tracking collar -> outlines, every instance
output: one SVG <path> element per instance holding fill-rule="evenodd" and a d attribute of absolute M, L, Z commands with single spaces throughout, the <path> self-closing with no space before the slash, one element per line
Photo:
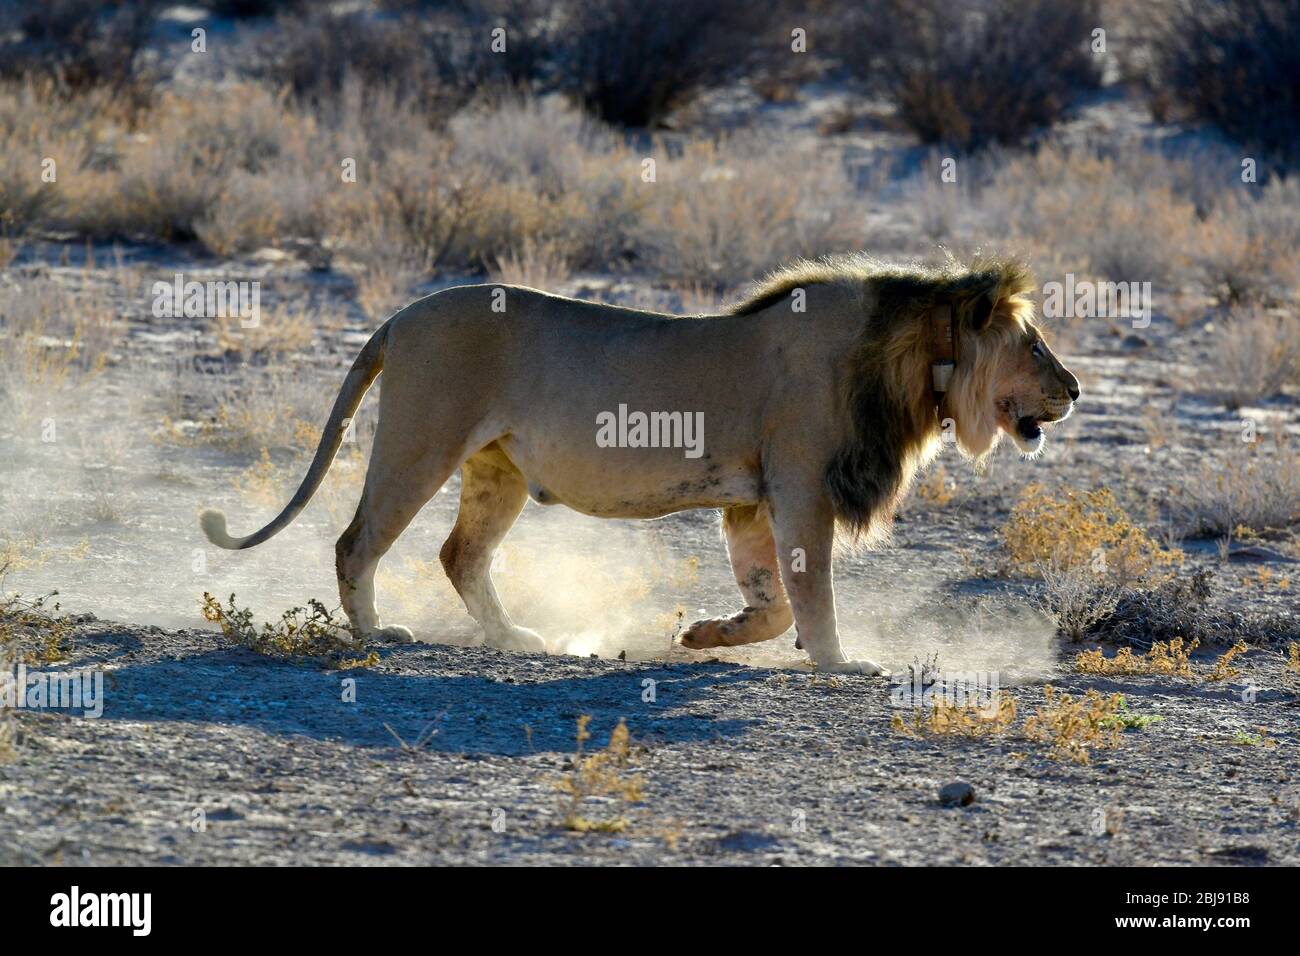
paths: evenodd
<path fill-rule="evenodd" d="M 936 408 L 940 408 L 948 388 L 957 359 L 957 337 L 953 322 L 951 304 L 935 304 L 929 312 L 929 323 L 932 360 L 931 365 L 932 387 Z"/>

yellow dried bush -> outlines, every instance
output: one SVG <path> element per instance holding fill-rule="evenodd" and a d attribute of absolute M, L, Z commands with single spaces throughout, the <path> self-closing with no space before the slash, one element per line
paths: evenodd
<path fill-rule="evenodd" d="M 976 738 L 1002 734 L 1014 724 L 1017 713 L 1016 701 L 1008 695 L 998 694 L 990 708 L 971 703 L 956 704 L 946 701 L 935 701 L 932 706 L 914 709 L 911 719 L 907 720 L 902 715 L 894 714 L 890 721 L 894 730 L 917 739 L 932 736 L 955 736 Z"/>
<path fill-rule="evenodd" d="M 577 721 L 577 748 L 570 773 L 557 782 L 557 788 L 566 795 L 563 825 L 566 829 L 577 832 L 619 832 L 626 828 L 628 821 L 621 816 L 596 819 L 583 815 L 584 808 L 589 798 L 610 798 L 627 803 L 638 803 L 643 799 L 640 781 L 628 774 L 632 753 L 630 734 L 624 720 L 620 719 L 605 749 L 589 755 L 585 754 L 585 744 L 591 735 L 587 728 L 591 719 L 590 715 L 581 715 Z"/>
<path fill-rule="evenodd" d="M 1075 669 L 1082 673 L 1109 676 L 1140 675 L 1155 675 L 1193 677 L 1190 658 L 1200 641 L 1194 640 L 1188 643 L 1179 637 L 1167 642 L 1156 642 L 1145 656 L 1135 656 L 1130 648 L 1121 648 L 1114 657 L 1106 658 L 1100 648 L 1080 653 L 1075 660 Z"/>
<path fill-rule="evenodd" d="M 1074 697 L 1059 692 L 1049 684 L 1044 690 L 1046 700 L 1043 707 L 1026 719 L 1024 733 L 1029 739 L 1049 745 L 1049 759 L 1069 760 L 1084 766 L 1090 763 L 1092 749 L 1118 747 L 1123 724 L 1120 718 L 1124 708 L 1124 699 L 1119 693 L 1106 697 L 1091 689 L 1082 697 Z"/>
<path fill-rule="evenodd" d="M 1011 567 L 1020 573 L 1037 574 L 1042 567 L 1067 568 L 1091 566 L 1101 578 L 1123 587 L 1152 586 L 1167 577 L 1170 566 L 1182 563 L 1182 551 L 1164 549 L 1132 521 L 1107 488 L 1081 493 L 1066 490 L 1060 497 L 1047 493 L 1041 483 L 1028 486 L 1002 530 L 1003 542 Z"/>

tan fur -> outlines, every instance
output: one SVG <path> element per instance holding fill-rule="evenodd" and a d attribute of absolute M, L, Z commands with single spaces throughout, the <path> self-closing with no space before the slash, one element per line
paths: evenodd
<path fill-rule="evenodd" d="M 727 315 L 680 318 L 563 298 L 510 286 L 465 286 L 440 292 L 406 307 L 375 333 L 348 374 L 304 483 L 278 518 L 247 539 L 230 537 L 220 512 L 204 512 L 200 522 L 209 539 L 223 548 L 251 548 L 290 523 L 318 487 L 369 384 L 383 371 L 378 424 L 362 502 L 336 547 L 341 601 L 355 631 L 409 641 L 404 628 L 383 628 L 374 607 L 373 576 L 378 561 L 426 501 L 460 468 L 462 475 L 461 514 L 441 556 L 450 578 L 493 646 L 544 650 L 540 637 L 510 621 L 490 581 L 490 558 L 529 496 L 600 517 L 647 518 L 692 508 L 723 508 L 732 566 L 748 606 L 734 618 L 694 624 L 682 638 L 687 647 L 746 643 L 778 636 L 794 619 L 802 645 L 821 669 L 879 673 L 872 662 L 846 660 L 835 629 L 831 567 L 836 524 L 856 540 L 880 541 L 915 472 L 940 449 L 942 424 L 931 395 L 926 315 L 937 302 L 953 306 L 960 357 L 943 410 L 962 452 L 977 460 L 988 454 L 1001 431 L 1065 416 L 1077 383 L 1055 360 L 1029 356 L 1038 334 L 1027 297 L 1033 281 L 1017 263 L 989 261 L 931 269 L 895 267 L 857 257 L 799 264 L 775 275 Z M 692 458 L 679 447 L 599 447 L 597 417 L 622 405 L 632 412 L 703 413 L 702 454 Z"/>

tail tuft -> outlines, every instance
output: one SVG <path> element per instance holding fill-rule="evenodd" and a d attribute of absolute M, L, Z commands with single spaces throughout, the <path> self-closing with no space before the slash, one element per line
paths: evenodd
<path fill-rule="evenodd" d="M 208 540 L 219 547 L 228 550 L 236 550 L 241 548 L 241 540 L 230 537 L 227 531 L 227 520 L 223 512 L 215 509 L 203 509 L 199 515 L 199 524 Z"/>

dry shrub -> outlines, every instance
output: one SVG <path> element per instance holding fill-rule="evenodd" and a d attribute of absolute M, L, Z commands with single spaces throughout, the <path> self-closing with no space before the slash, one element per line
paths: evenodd
<path fill-rule="evenodd" d="M 1273 441 L 1242 442 L 1235 453 L 1214 455 L 1202 461 L 1198 473 L 1175 491 L 1174 512 L 1188 536 L 1240 537 L 1243 528 L 1259 534 L 1282 532 L 1300 522 L 1300 455 L 1287 437 L 1279 433 Z"/>
<path fill-rule="evenodd" d="M 1199 268 L 1205 288 L 1229 306 L 1240 303 L 1262 301 L 1283 290 L 1287 284 L 1289 271 L 1295 268 L 1295 251 L 1293 246 L 1282 247 L 1276 234 L 1251 234 L 1239 220 L 1246 217 L 1234 213 L 1240 206 L 1240 201 L 1221 204 L 1212 217 L 1201 224 L 1193 246 L 1192 258 Z"/>
<path fill-rule="evenodd" d="M 72 620 L 62 611 L 61 605 L 53 600 L 58 595 L 57 591 L 29 598 L 5 589 L 5 578 L 10 570 L 16 570 L 19 566 L 6 550 L 0 550 L 0 684 L 16 663 L 22 662 L 32 666 L 47 666 L 67 660 L 68 646 L 73 634 Z M 11 727 L 6 730 L 5 709 L 0 706 L 0 758 L 4 757 L 6 743 L 12 741 Z"/>
<path fill-rule="evenodd" d="M 414 18 L 391 19 L 379 18 L 362 9 L 336 10 L 322 5 L 304 17 L 294 13 L 278 18 L 276 28 L 249 53 L 246 71 L 274 88 L 288 88 L 298 97 L 310 100 L 338 95 L 348 77 L 354 77 L 367 86 L 379 86 L 403 80 L 418 88 L 436 81 L 435 65 Z"/>
<path fill-rule="evenodd" d="M 351 633 L 346 623 L 340 620 L 318 600 L 310 599 L 307 607 L 295 607 L 284 612 L 279 621 L 255 626 L 251 609 L 238 607 L 233 592 L 224 605 L 205 591 L 201 604 L 203 619 L 219 625 L 222 635 L 260 654 L 279 657 L 319 659 L 339 669 L 373 665 L 379 662 L 379 655 L 373 651 L 360 658 L 348 656 L 364 653 L 364 639 Z"/>
<path fill-rule="evenodd" d="M 108 90 L 90 90 L 74 98 L 63 97 L 53 82 L 33 80 L 0 85 L 0 236 L 19 234 L 34 226 L 47 226 L 56 218 L 78 180 L 77 172 L 94 154 L 99 138 L 109 135 L 120 118 Z M 43 181 L 45 159 L 54 160 L 55 183 Z"/>
<path fill-rule="evenodd" d="M 211 319 L 217 344 L 224 352 L 237 354 L 246 360 L 282 355 L 289 352 L 301 352 L 311 345 L 318 329 L 339 328 L 342 324 L 342 314 L 334 308 L 298 302 L 281 302 L 269 308 L 261 308 L 256 325 L 246 325 L 239 315 L 231 315 Z"/>
<path fill-rule="evenodd" d="M 1046 700 L 1043 706 L 1027 717 L 1021 731 L 1026 739 L 1048 745 L 1047 758 L 1089 764 L 1092 749 L 1118 747 L 1121 731 L 1127 726 L 1142 726 L 1153 721 L 1137 719 L 1127 713 L 1122 695 L 1116 694 L 1105 697 L 1093 689 L 1081 697 L 1071 697 L 1048 685 L 1044 690 Z M 991 707 L 936 701 L 933 706 L 914 709 L 910 720 L 898 714 L 891 715 L 891 725 L 894 730 L 914 739 L 934 739 L 953 738 L 980 739 L 1000 736 L 1013 729 L 1017 716 L 1015 700 L 1006 694 L 998 694 Z"/>
<path fill-rule="evenodd" d="M 734 285 L 739 277 L 752 277 L 798 257 L 808 257 L 852 247 L 859 235 L 858 217 L 852 203 L 853 190 L 838 156 L 825 153 L 776 152 L 744 136 L 727 140 L 687 143 L 677 158 L 657 157 L 656 182 L 640 185 L 648 193 L 644 233 L 637 237 L 647 263 L 670 280 L 708 284 L 720 289 Z"/>
<path fill-rule="evenodd" d="M 985 223 L 997 234 L 1008 234 L 1038 250 L 1055 269 L 1102 275 L 1114 280 L 1168 283 L 1186 272 L 1199 226 L 1195 204 L 1181 195 L 1174 182 L 1177 163 L 1154 152 L 1137 151 L 1115 158 L 1081 150 L 1045 147 L 1032 154 L 1000 157 L 998 161 L 990 160 L 992 183 L 982 192 L 980 204 L 989 215 Z"/>
<path fill-rule="evenodd" d="M 557 788 L 568 797 L 564 804 L 563 826 L 568 830 L 578 832 L 620 832 L 626 828 L 627 822 L 622 816 L 597 818 L 588 817 L 590 801 L 607 801 L 611 799 L 625 803 L 639 803 L 643 799 L 640 781 L 629 771 L 633 754 L 630 735 L 624 720 L 620 719 L 604 750 L 588 755 L 585 751 L 585 743 L 592 736 L 588 730 L 591 715 L 582 715 L 577 720 L 576 749 L 569 775 L 558 781 Z"/>
<path fill-rule="evenodd" d="M 1190 656 L 1200 644 L 1198 640 L 1187 642 L 1180 638 L 1175 638 L 1167 642 L 1155 642 L 1145 656 L 1136 656 L 1129 647 L 1120 648 L 1114 657 L 1107 658 L 1100 648 L 1079 653 L 1075 661 L 1075 667 L 1081 673 L 1106 676 L 1129 675 L 1154 675 L 1193 678 Z"/>
<path fill-rule="evenodd" d="M 1164 549 L 1144 531 L 1135 525 L 1107 488 L 1081 494 L 1068 490 L 1058 497 L 1048 494 L 1040 483 L 1027 486 L 1002 530 L 1003 542 L 1012 569 L 1028 574 L 1041 573 L 1043 568 L 1056 569 L 1087 568 L 1120 588 L 1155 584 L 1167 576 L 1169 567 L 1182 562 L 1182 552 Z"/>
<path fill-rule="evenodd" d="M 958 736 L 968 738 L 995 736 L 1006 732 L 1015 722 L 1017 710 L 1014 698 L 1004 694 L 998 694 L 990 706 L 967 702 L 959 704 L 945 700 L 937 700 L 930 706 L 914 709 L 911 721 L 898 714 L 891 715 L 891 726 L 897 731 L 914 738 Z"/>
<path fill-rule="evenodd" d="M 157 77 L 144 56 L 161 4 L 158 0 L 135 0 L 127 4 L 105 0 L 42 0 L 38 3 L 0 3 L 0 77 L 43 77 L 57 82 L 62 89 L 73 91 L 95 86 L 110 89 L 118 98 L 128 98 L 139 104 L 146 102 Z"/>
<path fill-rule="evenodd" d="M 936 153 L 927 160 L 927 171 L 912 178 L 905 187 L 905 205 L 922 236 L 934 242 L 951 239 L 957 236 L 960 228 L 969 218 L 973 204 L 973 196 L 965 181 L 945 182 L 931 172 L 938 168 L 941 158 Z"/>
<path fill-rule="evenodd" d="M 1240 670 L 1231 663 L 1238 657 L 1247 653 L 1249 649 L 1245 642 L 1240 640 L 1217 658 L 1212 669 L 1205 677 L 1206 681 L 1215 682 L 1232 679 L 1240 676 Z"/>
<path fill-rule="evenodd" d="M 455 169 L 449 161 L 450 143 L 432 140 L 424 152 L 399 146 L 377 160 L 377 168 L 367 175 L 365 185 L 355 184 L 344 190 L 331 214 L 339 239 L 339 252 L 350 265 L 364 310 L 373 317 L 386 313 L 420 277 L 440 266 L 464 266 L 479 251 L 473 230 L 482 220 L 487 184 L 475 169 Z"/>
<path fill-rule="evenodd" d="M 544 194 L 555 196 L 583 187 L 582 160 L 586 154 L 612 152 L 620 142 L 608 129 L 555 96 L 540 97 L 512 96 L 500 102 L 462 111 L 448 122 L 448 131 L 455 143 L 455 158 L 459 166 L 475 169 L 495 182 L 519 181 L 532 183 Z"/>
<path fill-rule="evenodd" d="M 1188 641 L 1176 638 L 1166 642 L 1155 642 L 1144 657 L 1136 655 L 1128 648 L 1120 648 L 1114 657 L 1106 657 L 1100 648 L 1080 653 L 1075 660 L 1075 667 L 1080 673 L 1105 676 L 1168 676 L 1217 682 L 1240 677 L 1240 671 L 1232 662 L 1250 650 L 1245 641 L 1239 640 L 1217 657 L 1209 671 L 1198 675 L 1191 662 L 1191 656 L 1199 645 L 1199 638 Z"/>
<path fill-rule="evenodd" d="M 639 178 L 640 157 L 604 128 L 556 98 L 533 99 L 512 97 L 489 109 L 474 109 L 460 114 L 448 125 L 454 143 L 448 166 L 462 176 L 473 175 L 472 217 L 462 230 L 456 261 L 491 267 L 498 257 L 516 251 L 527 238 L 552 249 L 576 267 L 601 269 L 626 256 L 641 225 L 641 211 L 649 199 Z"/>
<path fill-rule="evenodd" d="M 473 99 L 495 98 L 515 89 L 527 89 L 554 78 L 560 16 L 552 0 L 457 0 L 453 3 L 426 4 L 417 0 L 387 0 L 380 12 L 366 5 L 315 5 L 306 13 L 278 17 L 276 31 L 269 31 L 248 45 L 245 71 L 277 88 L 288 87 L 297 100 L 324 107 L 339 96 L 350 82 L 357 82 L 369 90 L 403 89 L 426 122 L 435 126 Z M 506 28 L 506 48 L 500 53 L 492 47 L 494 28 Z"/>
<path fill-rule="evenodd" d="M 1091 750 L 1118 747 L 1122 724 L 1120 719 L 1124 708 L 1124 699 L 1119 693 L 1105 697 L 1095 690 L 1089 689 L 1082 698 L 1059 693 L 1051 684 L 1044 688 L 1045 704 L 1026 719 L 1024 731 L 1027 738 L 1050 745 L 1049 759 L 1069 760 L 1083 766 L 1091 763 Z"/>
<path fill-rule="evenodd" d="M 848 66 L 897 103 L 899 118 L 923 140 L 969 149 L 992 142 L 1017 143 L 1036 128 L 1050 124 L 1068 108 L 1079 92 L 1100 84 L 1100 61 L 1087 49 L 1091 31 L 1101 22 L 1096 0 L 978 0 L 955 7 L 943 0 L 877 0 L 847 13 L 848 22 L 837 25 L 841 31 L 833 44 Z"/>
<path fill-rule="evenodd" d="M 600 269 L 625 256 L 644 196 L 637 196 L 637 158 L 626 148 L 560 101 L 511 97 L 492 108 L 474 108 L 456 117 L 444 135 L 407 130 L 396 143 L 373 157 L 363 181 L 345 190 L 329 213 L 341 237 L 341 253 L 353 263 L 361 284 L 368 283 L 380 292 L 367 297 L 382 301 L 385 288 L 395 289 L 436 268 L 495 268 L 504 257 L 527 255 L 526 246 L 545 251 L 550 262 Z M 343 150 L 353 149 L 360 124 L 337 135 Z"/>
<path fill-rule="evenodd" d="M 1226 0 L 1209 4 L 1194 0 L 1154 0 L 1141 8 L 1141 31 L 1149 46 L 1149 56 L 1134 62 L 1136 74 L 1154 95 L 1171 97 L 1190 115 L 1215 123 L 1235 139 L 1277 153 L 1285 162 L 1300 159 L 1300 89 L 1294 80 L 1300 73 L 1300 8 L 1291 0 Z"/>
<path fill-rule="evenodd" d="M 360 209 L 347 225 L 342 247 L 347 257 L 346 271 L 351 274 L 356 290 L 356 300 L 362 311 L 373 321 L 378 322 L 409 301 L 411 288 L 426 274 L 441 253 L 431 250 L 422 242 L 414 240 L 407 228 L 394 228 L 393 220 L 396 204 L 380 199 L 377 203 Z M 425 233 L 424 240 L 438 241 L 439 232 Z M 434 206 L 424 206 L 424 210 L 435 216 L 440 215 Z M 408 185 L 400 188 L 406 196 Z M 397 219 L 403 225 L 411 220 Z M 447 230 L 455 228 L 447 223 Z"/>
<path fill-rule="evenodd" d="M 1232 410 L 1276 396 L 1288 387 L 1300 388 L 1300 315 L 1287 311 L 1268 312 L 1256 307 L 1235 310 L 1216 322 L 1211 342 L 1208 366 L 1208 392 L 1222 401 Z"/>
<path fill-rule="evenodd" d="M 340 189 L 340 167 L 321 158 L 335 156 L 332 131 L 322 131 L 314 118 L 291 109 L 282 95 L 246 85 L 217 90 L 198 102 L 174 93 L 162 96 L 155 107 L 139 118 L 140 131 L 129 135 L 107 133 L 92 162 L 86 161 L 61 194 L 62 202 L 55 224 L 91 236 L 132 236 L 171 241 L 200 240 L 210 251 L 223 256 L 250 251 L 291 239 L 322 240 Z"/>
<path fill-rule="evenodd" d="M 553 244 L 545 244 L 527 236 L 518 249 L 511 251 L 497 260 L 496 268 L 491 272 L 493 281 L 552 291 L 568 279 L 571 271 L 564 252 Z"/>
<path fill-rule="evenodd" d="M 0 284 L 0 393 L 18 422 L 29 423 L 41 409 L 55 409 L 61 401 L 73 400 L 106 369 L 126 335 L 126 323 L 104 284 L 92 283 L 89 268 L 71 287 L 50 276 L 34 276 L 18 284 Z"/>
<path fill-rule="evenodd" d="M 1059 631 L 1070 641 L 1079 641 L 1100 623 L 1108 619 L 1115 610 L 1124 591 L 1106 577 L 1095 572 L 1087 565 L 1064 567 L 1045 562 L 1035 569 L 1042 583 L 1036 597 L 1037 606 L 1055 621 Z"/>
<path fill-rule="evenodd" d="M 692 0 L 661 0 L 651 5 L 638 0 L 565 0 L 558 6 L 561 19 L 558 35 L 564 38 L 557 59 L 558 84 L 594 114 L 606 122 L 639 127 L 651 126 L 709 86 L 717 85 L 743 71 L 774 5 L 756 0 L 718 0 L 704 5 Z"/>
<path fill-rule="evenodd" d="M 227 366 L 223 373 L 204 372 L 185 382 L 190 404 L 180 410 L 181 415 L 201 423 L 189 436 L 190 442 L 215 445 L 230 451 L 258 454 L 263 449 L 301 452 L 314 450 L 320 438 L 319 427 L 324 418 L 319 387 L 311 376 L 304 376 L 293 364 L 280 362 L 261 366 Z M 173 428 L 172 441 L 178 437 Z"/>
<path fill-rule="evenodd" d="M 1278 644 L 1300 636 L 1300 618 L 1292 614 L 1269 614 L 1251 609 L 1238 602 L 1226 607 L 1213 600 L 1212 573 L 1208 568 L 1198 568 L 1190 574 L 1178 574 L 1150 589 L 1124 592 L 1115 608 L 1094 630 L 1097 636 L 1112 641 L 1148 647 L 1155 641 L 1169 642 L 1175 639 L 1198 641 L 1202 646 L 1222 642 L 1230 635 L 1245 635 L 1251 640 L 1266 644 Z"/>

